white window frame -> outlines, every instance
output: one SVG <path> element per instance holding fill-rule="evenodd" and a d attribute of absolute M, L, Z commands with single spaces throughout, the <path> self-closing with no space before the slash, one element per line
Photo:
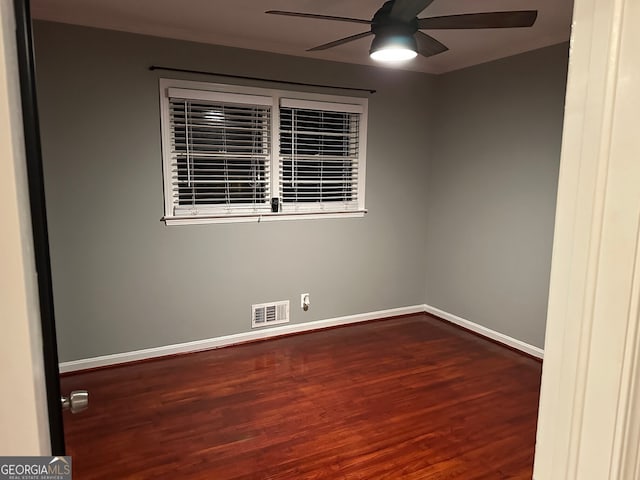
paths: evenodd
<path fill-rule="evenodd" d="M 305 219 L 362 217 L 366 214 L 365 203 L 366 153 L 367 135 L 368 98 L 350 97 L 274 89 L 160 78 L 159 83 L 162 143 L 164 198 L 164 222 L 168 225 L 250 222 Z M 173 188 L 171 170 L 172 161 L 171 156 L 170 93 L 181 92 L 193 94 L 195 98 L 233 101 L 234 98 L 245 101 L 253 97 L 259 102 L 268 102 L 272 106 L 271 117 L 271 154 L 269 158 L 270 196 L 280 198 L 281 211 L 273 212 L 269 209 L 257 209 L 253 206 L 234 205 L 230 206 L 201 207 L 189 213 L 185 207 L 176 209 L 173 200 Z M 280 119 L 279 110 L 283 101 L 285 105 L 295 105 L 300 108 L 323 109 L 356 113 L 360 114 L 358 141 L 359 152 L 358 159 L 357 201 L 348 206 L 339 202 L 321 202 L 303 205 L 282 205 L 280 194 Z"/>

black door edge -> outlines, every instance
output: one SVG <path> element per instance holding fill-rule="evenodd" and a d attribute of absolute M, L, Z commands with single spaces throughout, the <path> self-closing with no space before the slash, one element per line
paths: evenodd
<path fill-rule="evenodd" d="M 14 0 L 22 112 L 30 205 L 39 296 L 44 364 L 50 436 L 52 455 L 61 456 L 65 454 L 64 434 L 62 417 L 58 359 L 55 324 L 50 257 L 46 211 L 39 123 L 37 103 L 32 30 L 29 0 Z"/>

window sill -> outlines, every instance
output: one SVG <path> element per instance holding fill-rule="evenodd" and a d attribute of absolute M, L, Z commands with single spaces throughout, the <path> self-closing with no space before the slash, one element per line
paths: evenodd
<path fill-rule="evenodd" d="M 161 219 L 167 226 L 178 225 L 218 224 L 227 223 L 256 223 L 278 221 L 320 219 L 345 218 L 355 218 L 364 217 L 368 210 L 357 210 L 355 211 L 315 212 L 304 212 L 248 214 L 186 216 L 166 216 Z"/>

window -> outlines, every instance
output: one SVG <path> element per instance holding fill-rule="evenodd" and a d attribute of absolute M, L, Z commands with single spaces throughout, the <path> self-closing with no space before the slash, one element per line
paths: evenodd
<path fill-rule="evenodd" d="M 363 99 L 161 79 L 160 83 L 165 210 L 165 221 L 169 224 L 268 220 L 336 216 L 360 216 L 364 214 L 364 178 L 367 100 Z"/>
<path fill-rule="evenodd" d="M 283 99 L 280 106 L 280 194 L 283 204 L 283 210 L 316 210 L 320 207 L 330 209 L 338 206 L 346 211 L 358 209 L 359 122 L 361 114 L 357 108 L 348 109 L 346 105 L 327 104 Z"/>

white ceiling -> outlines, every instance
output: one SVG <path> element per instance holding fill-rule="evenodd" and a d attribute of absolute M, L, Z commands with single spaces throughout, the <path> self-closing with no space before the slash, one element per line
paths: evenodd
<path fill-rule="evenodd" d="M 326 51 L 305 52 L 309 48 L 367 30 L 368 25 L 311 19 L 265 15 L 265 10 L 283 10 L 370 19 L 384 0 L 137 0 L 32 0 L 32 13 L 34 18 L 158 36 L 358 64 L 375 64 L 367 57 L 372 37 L 355 41 Z M 532 28 L 465 30 L 435 30 L 427 32 L 449 47 L 449 51 L 430 58 L 419 57 L 403 64 L 400 68 L 431 73 L 441 73 L 569 40 L 573 0 L 435 0 L 419 17 L 467 13 L 514 10 L 539 10 L 538 19 Z"/>

